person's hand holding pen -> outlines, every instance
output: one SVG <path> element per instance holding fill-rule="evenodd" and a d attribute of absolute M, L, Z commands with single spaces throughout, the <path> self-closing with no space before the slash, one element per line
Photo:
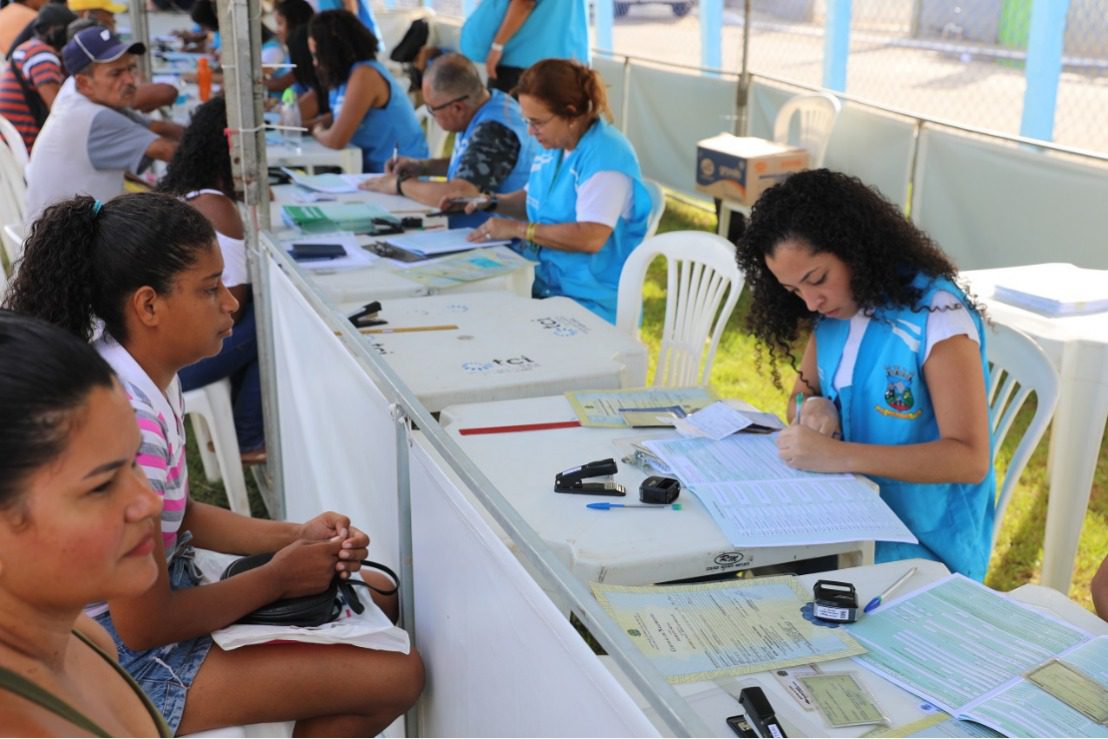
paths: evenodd
<path fill-rule="evenodd" d="M 407 157 L 399 156 L 398 153 L 394 153 L 394 157 L 386 162 L 385 173 L 395 175 L 406 177 L 415 177 L 421 175 L 423 167 L 421 161 Z"/>
<path fill-rule="evenodd" d="M 795 400 L 796 405 L 793 423 L 805 426 L 821 434 L 835 438 L 841 438 L 841 424 L 838 410 L 834 403 L 824 396 L 805 396 L 801 393 L 797 393 Z"/>
<path fill-rule="evenodd" d="M 809 471 L 833 473 L 849 471 L 840 452 L 841 438 L 838 413 L 833 403 L 825 398 L 816 396 L 806 397 L 798 392 L 795 398 L 795 410 L 792 424 L 778 434 L 777 441 L 779 456 L 790 467 Z"/>

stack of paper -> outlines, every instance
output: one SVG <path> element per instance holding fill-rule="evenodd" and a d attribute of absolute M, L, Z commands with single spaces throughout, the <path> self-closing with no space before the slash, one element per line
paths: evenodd
<path fill-rule="evenodd" d="M 397 222 L 396 218 L 381 208 L 367 203 L 353 202 L 325 203 L 313 205 L 282 205 L 283 218 L 287 224 L 308 233 L 357 232 L 374 232 L 376 222 L 386 221 Z"/>
<path fill-rule="evenodd" d="M 473 228 L 461 228 L 432 231 L 419 231 L 388 237 L 387 244 L 394 248 L 425 257 L 511 243 L 509 240 L 492 240 L 473 242 L 467 240 L 468 235 L 473 232 Z"/>
<path fill-rule="evenodd" d="M 997 283 L 994 295 L 995 299 L 1050 316 L 1069 316 L 1108 311 L 1108 270 L 1087 269 L 1064 263 L 1040 264 L 1034 268 L 1015 271 Z"/>

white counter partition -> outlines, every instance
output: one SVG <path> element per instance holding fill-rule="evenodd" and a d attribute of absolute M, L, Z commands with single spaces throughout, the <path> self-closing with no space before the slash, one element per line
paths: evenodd
<path fill-rule="evenodd" d="M 420 729 L 423 736 L 658 736 L 657 730 L 529 574 L 488 525 L 421 435 L 416 435 L 412 452 L 411 482 L 417 640 L 431 675 L 420 708 Z"/>
<path fill-rule="evenodd" d="M 913 196 L 912 218 L 956 259 L 959 269 L 981 269 L 1051 262 L 1069 262 L 1085 268 L 1108 269 L 1108 208 L 1108 166 L 1080 163 L 1062 155 L 1031 150 L 1009 142 L 983 140 L 927 124 L 922 129 Z"/>
<path fill-rule="evenodd" d="M 401 560 L 398 536 L 397 443 L 388 401 L 277 263 L 268 261 L 278 387 L 284 390 L 277 393 L 287 519 L 302 522 L 327 509 L 349 514 L 354 524 L 371 536 L 370 558 L 396 568 Z"/>
<path fill-rule="evenodd" d="M 544 591 L 568 605 L 644 697 L 668 734 L 708 736 L 707 727 L 600 607 L 585 586 L 563 566 L 394 373 L 269 237 L 258 244 L 268 279 L 276 346 L 283 480 L 290 519 L 310 517 L 323 508 L 347 511 L 372 536 L 371 558 L 400 563 L 405 622 L 428 664 L 429 686 L 418 710 L 414 735 L 614 735 L 657 735 L 659 730 L 611 676 Z M 477 505 L 512 538 L 517 559 L 490 530 Z M 413 425 L 421 430 L 414 446 L 409 428 Z"/>

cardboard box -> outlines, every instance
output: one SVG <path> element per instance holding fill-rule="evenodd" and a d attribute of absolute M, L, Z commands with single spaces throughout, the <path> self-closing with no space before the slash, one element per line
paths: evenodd
<path fill-rule="evenodd" d="M 752 205 L 765 190 L 783 180 L 790 174 L 808 168 L 808 153 L 805 149 L 792 147 L 756 137 L 739 137 L 724 133 L 697 143 L 697 189 L 716 198 Z"/>

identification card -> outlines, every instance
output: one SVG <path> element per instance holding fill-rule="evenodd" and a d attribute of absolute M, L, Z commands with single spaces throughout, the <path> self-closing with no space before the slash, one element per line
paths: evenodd
<path fill-rule="evenodd" d="M 853 674 L 840 672 L 803 676 L 797 678 L 805 687 L 827 722 L 833 727 L 841 727 L 883 723 L 888 722 L 866 690 L 857 680 Z"/>
<path fill-rule="evenodd" d="M 1057 660 L 1051 660 L 1026 674 L 1027 679 L 1051 695 L 1096 723 L 1108 726 L 1108 689 L 1073 667 Z"/>
<path fill-rule="evenodd" d="M 789 694 L 795 700 L 806 710 L 812 711 L 817 709 L 809 690 L 800 682 L 798 678 L 820 674 L 818 666 L 814 665 L 805 665 L 796 667 L 776 669 L 772 673 L 776 680 Z"/>

